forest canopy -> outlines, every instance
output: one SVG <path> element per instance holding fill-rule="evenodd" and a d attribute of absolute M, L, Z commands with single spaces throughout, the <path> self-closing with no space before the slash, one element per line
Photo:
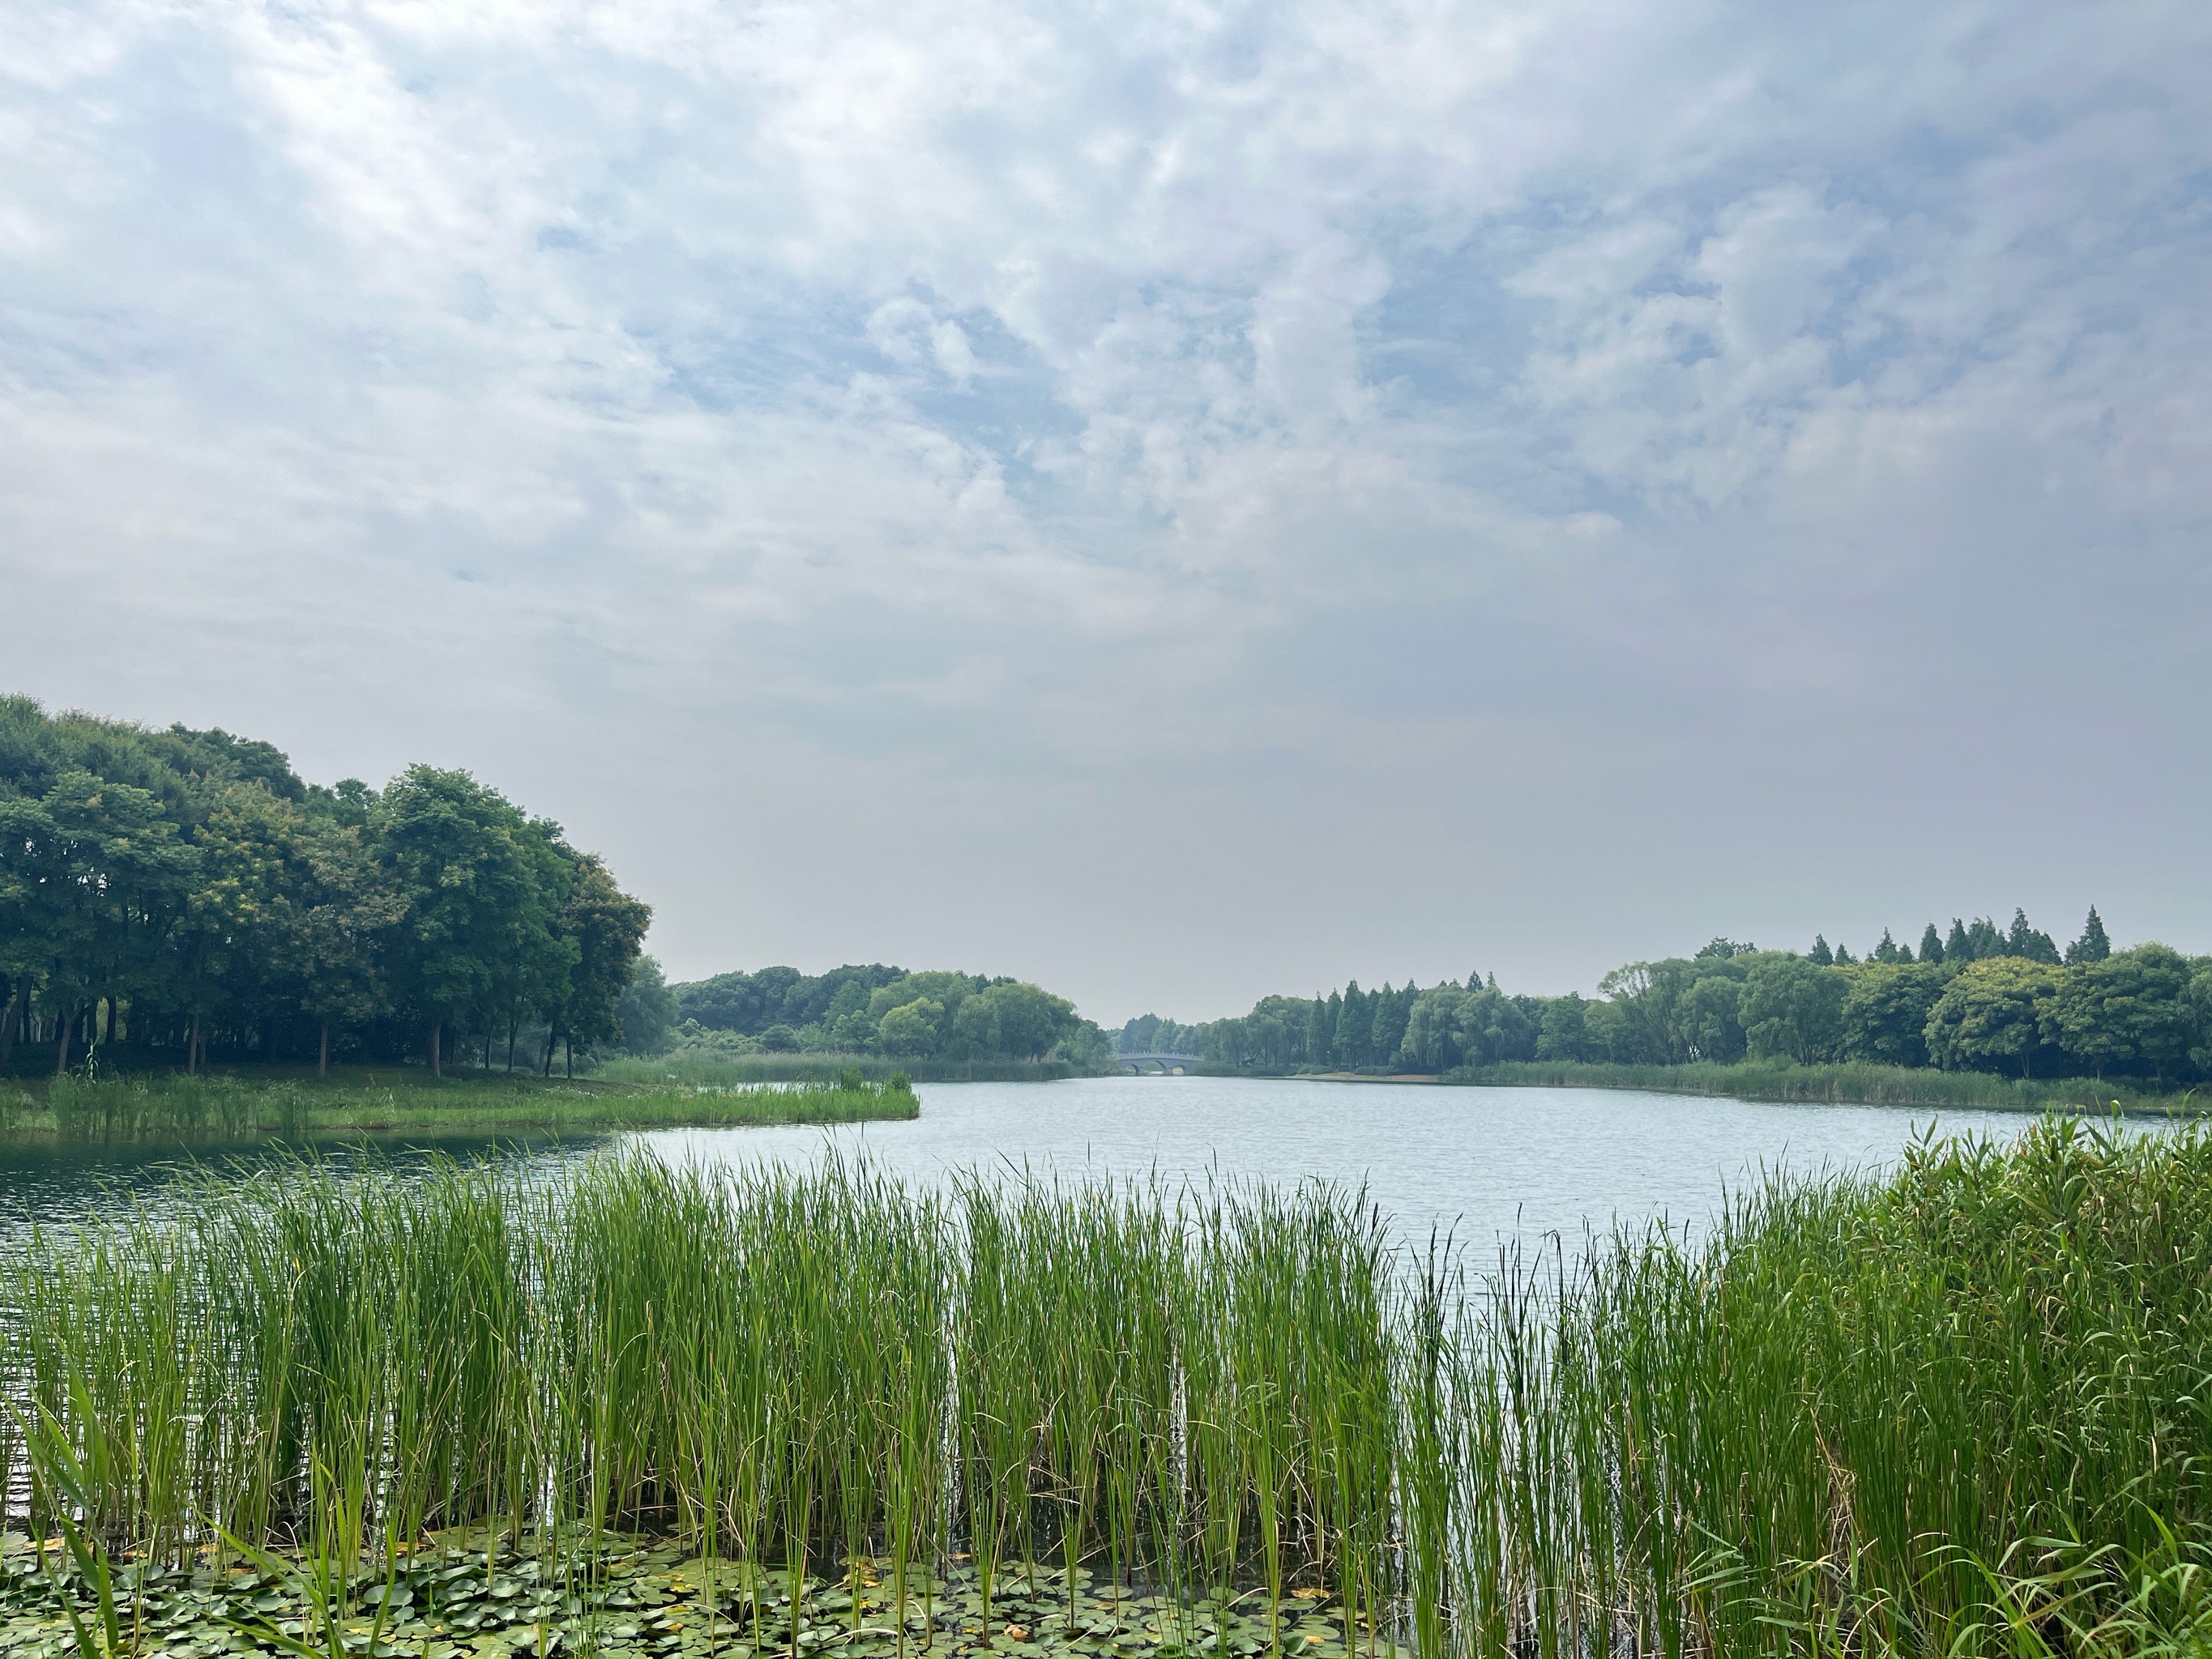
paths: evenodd
<path fill-rule="evenodd" d="M 2190 957 L 2156 942 L 2115 951 L 2094 907 L 2079 936 L 2063 951 L 2018 909 L 2008 928 L 1985 918 L 1925 927 L 1917 945 L 1899 944 L 1889 933 L 1860 957 L 1818 936 L 1808 951 L 1771 951 L 1717 937 L 1691 956 L 1625 964 L 1601 980 L 1598 997 L 1512 995 L 1478 973 L 1462 981 L 1363 991 L 1355 981 L 1324 997 L 1266 996 L 1246 1015 L 1185 1028 L 1147 1016 L 1215 1065 L 1275 1070 L 1373 1069 L 1429 1073 L 1530 1060 L 1661 1065 L 1764 1060 L 1811 1065 L 1843 1060 L 1993 1072 L 2023 1077 L 2123 1077 L 2170 1086 L 2212 1078 L 2212 957 Z M 1131 1050 L 1138 1021 L 1119 1040 Z"/>
<path fill-rule="evenodd" d="M 1095 1066 L 1111 1054 L 1107 1038 L 1094 1023 L 1078 1015 L 1071 1002 L 1029 982 L 951 970 L 917 970 L 879 964 L 842 966 L 815 976 L 784 965 L 725 974 L 669 988 L 673 1041 L 679 1046 L 748 1052 L 875 1054 L 907 1060 L 1063 1060 L 1079 1066 Z"/>
<path fill-rule="evenodd" d="M 599 857 L 571 846 L 557 823 L 530 815 L 467 772 L 415 764 L 377 790 L 356 779 L 328 787 L 305 782 L 270 744 L 177 726 L 159 731 L 76 713 L 50 714 L 27 696 L 0 698 L 0 1060 L 26 1040 L 52 1043 L 58 1069 L 93 1042 L 195 1069 L 208 1057 L 329 1060 L 332 1054 L 386 1058 L 416 1053 L 438 1069 L 445 1050 L 462 1043 L 487 1066 L 499 1046 L 512 1068 L 518 1037 L 527 1032 L 538 1070 L 621 1038 L 618 1004 L 633 979 L 651 910 L 620 888 Z"/>

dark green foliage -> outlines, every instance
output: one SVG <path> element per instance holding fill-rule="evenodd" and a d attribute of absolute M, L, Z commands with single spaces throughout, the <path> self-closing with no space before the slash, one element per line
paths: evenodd
<path fill-rule="evenodd" d="M 672 1037 L 677 1048 L 741 1055 L 753 1053 L 878 1055 L 913 1061 L 977 1062 L 1054 1059 L 1085 1070 L 1109 1061 L 1115 1046 L 1096 1024 L 1077 1014 L 1071 1003 L 1025 981 L 939 970 L 912 971 L 880 963 L 809 975 L 783 965 L 668 987 L 678 1018 Z"/>
<path fill-rule="evenodd" d="M 2069 966 L 2101 962 L 2110 957 L 2112 948 L 2105 927 L 2094 904 L 2088 911 L 2081 936 L 2067 947 L 2064 961 Z"/>
<path fill-rule="evenodd" d="M 271 745 L 175 726 L 163 732 L 76 714 L 49 715 L 29 698 L 0 702 L 0 1060 L 31 1035 L 53 1044 L 55 1070 L 97 1044 L 111 1063 L 178 1063 L 196 1071 L 204 1057 L 327 1060 L 331 1054 L 426 1053 L 435 1066 L 452 1038 L 489 1063 L 495 1042 L 529 1024 L 548 1028 L 547 1064 L 555 1042 L 589 1049 L 617 1036 L 615 1007 L 632 974 L 650 911 L 617 889 L 602 864 L 466 773 L 413 766 L 380 793 L 350 779 L 329 790 L 303 782 Z"/>
<path fill-rule="evenodd" d="M 1287 1072 L 1355 1066 L 1417 1073 L 1488 1073 L 1528 1064 L 1708 1068 L 1752 1062 L 1990 1071 L 2030 1078 L 2067 1076 L 2136 1078 L 2160 1091 L 2212 1075 L 2212 958 L 2187 958 L 2158 944 L 2114 954 L 2094 911 L 2063 964 L 2052 941 L 2017 909 L 2008 932 L 1985 918 L 1954 921 L 1948 945 L 1928 923 L 1917 957 L 1887 930 L 1863 962 L 1819 937 L 1804 957 L 1716 938 L 1692 957 L 1626 963 L 1600 981 L 1600 998 L 1508 996 L 1475 975 L 1466 984 L 1363 992 L 1354 981 L 1324 1001 L 1266 997 L 1248 1015 L 1188 1029 L 1156 1021 L 1160 1028 L 1194 1032 L 1209 1066 Z"/>

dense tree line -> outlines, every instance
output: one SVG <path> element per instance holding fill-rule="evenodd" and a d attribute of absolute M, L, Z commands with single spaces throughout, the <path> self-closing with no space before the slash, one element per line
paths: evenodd
<path fill-rule="evenodd" d="M 2008 929 L 1985 918 L 1925 929 L 1917 947 L 1898 944 L 1889 933 L 1861 957 L 1818 937 L 1809 951 L 1767 951 L 1717 938 L 1692 957 L 1628 963 L 1605 976 L 1595 999 L 1505 994 L 1493 979 L 1363 992 L 1355 981 L 1324 998 L 1264 997 L 1249 1014 L 1197 1027 L 1203 1058 L 1218 1064 L 1280 1070 L 1378 1067 L 1424 1073 L 1527 1060 L 1650 1064 L 1778 1059 L 1807 1065 L 1844 1060 L 2047 1076 L 2126 1077 L 2166 1086 L 2212 1077 L 2212 957 L 2190 957 L 2155 942 L 2116 951 L 2093 908 L 2080 936 L 2063 951 L 2019 911 Z"/>
<path fill-rule="evenodd" d="M 620 889 L 599 857 L 569 845 L 558 824 L 529 815 L 467 773 L 414 765 L 379 790 L 351 779 L 329 788 L 304 782 L 275 747 L 217 731 L 154 730 L 77 714 L 48 714 L 31 698 L 0 697 L 0 1061 L 27 1041 L 52 1044 L 58 1069 L 84 1051 L 107 1044 L 197 1069 L 210 1056 L 329 1060 L 332 1055 L 421 1055 L 435 1070 L 457 1045 L 479 1063 L 515 1065 L 518 1040 L 528 1034 L 525 1061 L 541 1070 L 621 1036 L 617 1005 L 629 986 L 651 911 Z"/>
<path fill-rule="evenodd" d="M 1154 1054 L 1201 1056 L 1204 1035 L 1201 1027 L 1182 1024 L 1156 1014 L 1149 1013 L 1131 1019 L 1110 1036 L 1115 1054 Z"/>
<path fill-rule="evenodd" d="M 672 1040 L 683 1046 L 726 1048 L 732 1051 L 878 1054 L 904 1060 L 995 1060 L 1059 1059 L 1083 1066 L 1097 1064 L 1112 1052 L 1104 1035 L 1094 1023 L 1079 1016 L 1069 1001 L 1022 981 L 942 970 L 916 971 L 878 963 L 844 966 L 812 976 L 785 965 L 728 974 L 670 987 L 675 1022 Z"/>

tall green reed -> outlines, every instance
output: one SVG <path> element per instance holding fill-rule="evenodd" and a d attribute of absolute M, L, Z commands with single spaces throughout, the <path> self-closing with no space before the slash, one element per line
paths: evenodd
<path fill-rule="evenodd" d="M 951 1568 L 971 1557 L 990 1632 L 1002 1596 L 1055 1597 L 1067 1628 L 1127 1609 L 1187 1642 L 1242 1598 L 1263 1595 L 1274 1648 L 1296 1591 L 1336 1600 L 1346 1644 L 1441 1656 L 2020 1651 L 2024 1631 L 2081 1651 L 2146 1651 L 2204 1626 L 2212 1488 L 2212 1145 L 2199 1132 L 2135 1139 L 2054 1121 L 2013 1148 L 1931 1139 L 1887 1179 L 1770 1180 L 1735 1196 L 1701 1238 L 1654 1227 L 1500 1259 L 1480 1275 L 1446 1240 L 1402 1251 L 1366 1199 L 1341 1187 L 969 1177 L 945 1195 L 911 1188 L 864 1163 L 708 1170 L 615 1152 L 552 1170 L 451 1163 L 343 1173 L 300 1161 L 74 1231 L 28 1234 L 5 1262 L 6 1389 L 71 1476 L 67 1518 L 112 1552 L 179 1563 L 223 1540 L 323 1563 L 392 1563 L 427 1527 L 495 1535 L 586 1576 L 610 1531 L 659 1532 L 726 1565 L 743 1596 L 800 1595 L 811 1574 L 888 1575 L 902 1647 Z"/>

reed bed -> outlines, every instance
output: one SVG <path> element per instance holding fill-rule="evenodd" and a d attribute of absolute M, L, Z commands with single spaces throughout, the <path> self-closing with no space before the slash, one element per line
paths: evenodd
<path fill-rule="evenodd" d="M 344 1560 L 371 1574 L 419 1560 L 422 1541 L 591 1578 L 611 1537 L 659 1536 L 752 1598 L 754 1644 L 775 1596 L 793 1653 L 828 1581 L 859 1652 L 929 1643 L 955 1593 L 969 1639 L 1001 1629 L 1073 1649 L 1510 1655 L 2201 1653 L 2211 1636 L 2212 1145 L 2199 1131 L 2130 1138 L 2051 1120 L 2015 1146 L 1926 1142 L 1887 1180 L 1778 1181 L 1737 1196 L 1698 1243 L 1656 1228 L 1474 1270 L 1444 1240 L 1407 1252 L 1361 1194 L 1344 1188 L 969 1178 L 946 1193 L 913 1188 L 862 1163 L 706 1173 L 615 1152 L 536 1178 L 486 1165 L 339 1177 L 307 1164 L 206 1188 L 199 1203 L 33 1239 L 8 1273 L 10 1492 L 143 1565 L 180 1571 L 226 1550 Z"/>
<path fill-rule="evenodd" d="M 0 1140 L 204 1146 L 275 1139 L 298 1141 L 391 1134 L 484 1135 L 661 1127 L 828 1123 L 914 1118 L 920 1109 L 909 1080 L 902 1073 L 870 1079 L 850 1069 L 783 1085 L 669 1079 L 638 1084 L 458 1077 L 441 1082 L 419 1078 L 399 1086 L 368 1080 L 338 1082 L 167 1073 L 92 1079 L 68 1076 L 32 1086 L 0 1085 Z"/>

